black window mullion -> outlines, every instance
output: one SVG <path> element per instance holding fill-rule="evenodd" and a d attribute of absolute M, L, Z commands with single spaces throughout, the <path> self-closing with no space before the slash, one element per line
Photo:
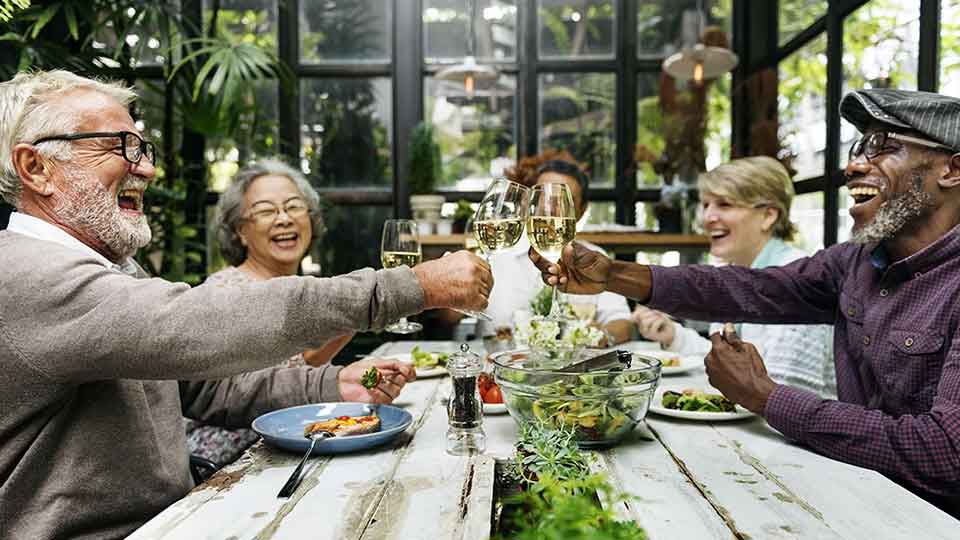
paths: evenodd
<path fill-rule="evenodd" d="M 845 14 L 840 6 L 832 2 L 828 5 L 827 34 L 827 71 L 826 104 L 827 115 L 826 122 L 826 144 L 824 160 L 824 246 L 831 246 L 837 242 L 838 230 L 838 194 L 840 134 L 841 120 L 839 113 L 839 104 L 842 97 L 843 69 L 843 25 Z"/>
<path fill-rule="evenodd" d="M 518 59 L 520 70 L 518 79 L 520 103 L 520 111 L 518 125 L 518 154 L 517 159 L 538 154 L 538 146 L 539 128 L 538 124 L 539 106 L 538 98 L 539 94 L 537 69 L 538 55 L 537 0 L 518 0 L 519 5 L 520 29 L 520 46 L 518 52 Z"/>
<path fill-rule="evenodd" d="M 280 83 L 279 91 L 280 99 L 278 105 L 279 137 L 279 145 L 280 153 L 286 156 L 294 163 L 298 162 L 301 145 L 300 134 L 301 116 L 299 95 L 300 94 L 299 51 L 299 28 L 297 20 L 299 9 L 299 0 L 285 0 L 278 3 L 278 57 L 291 68 L 296 75 L 293 80 L 289 81 L 289 86 Z"/>
<path fill-rule="evenodd" d="M 633 149 L 637 139 L 637 9 L 636 0 L 620 0 L 619 7 L 618 27 L 614 34 L 618 36 L 617 73 L 615 116 L 616 165 L 615 173 L 616 207 L 616 223 L 631 225 L 635 222 L 635 213 L 636 175 L 634 171 Z"/>
<path fill-rule="evenodd" d="M 939 85 L 940 22 L 941 12 L 941 0 L 921 0 L 920 9 L 920 26 L 918 72 L 918 90 L 922 91 L 937 92 Z"/>
<path fill-rule="evenodd" d="M 402 0 L 393 4 L 392 86 L 394 130 L 392 139 L 393 143 L 394 186 L 393 193 L 394 215 L 404 217 L 410 216 L 409 199 L 409 144 L 410 136 L 417 123 L 424 119 L 423 71 L 422 4 L 421 0 Z"/>

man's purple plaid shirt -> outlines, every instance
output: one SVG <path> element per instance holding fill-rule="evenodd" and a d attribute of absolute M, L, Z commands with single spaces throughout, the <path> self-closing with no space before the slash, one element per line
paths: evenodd
<path fill-rule="evenodd" d="M 834 336 L 839 401 L 825 400 L 810 392 L 780 385 L 770 394 L 765 413 L 768 423 L 786 436 L 830 457 L 878 471 L 919 492 L 956 501 L 960 491 L 960 331 L 960 226 L 920 252 L 889 265 L 883 248 L 876 245 L 839 244 L 781 268 L 757 270 L 734 266 L 652 267 L 653 285 L 650 306 L 678 316 L 706 320 L 764 323 L 834 323 Z"/>

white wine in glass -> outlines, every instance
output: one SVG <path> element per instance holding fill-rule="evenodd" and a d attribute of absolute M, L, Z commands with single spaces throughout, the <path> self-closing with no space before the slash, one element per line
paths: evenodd
<path fill-rule="evenodd" d="M 522 235 L 524 230 L 524 224 L 522 218 L 493 219 L 474 222 L 474 229 L 479 243 L 483 248 L 485 253 L 493 253 L 513 246 L 518 242 Z"/>
<path fill-rule="evenodd" d="M 529 188 L 503 178 L 499 178 L 492 181 L 478 207 L 472 221 L 473 235 L 484 254 L 486 261 L 490 264 L 490 256 L 494 253 L 514 246 L 523 235 L 525 218 L 529 199 Z M 493 320 L 486 312 L 467 310 L 456 310 L 462 313 L 489 321 Z"/>
<path fill-rule="evenodd" d="M 527 220 L 527 235 L 530 243 L 539 254 L 554 264 L 558 264 L 564 247 L 575 239 L 576 231 L 576 213 L 571 192 L 568 186 L 562 183 L 545 183 L 534 187 L 530 196 L 529 216 Z M 554 284 L 550 312 L 547 318 L 551 320 L 563 320 L 564 316 L 557 293 L 557 286 Z"/>
<path fill-rule="evenodd" d="M 559 262 L 563 248 L 575 238 L 576 232 L 576 217 L 535 216 L 531 215 L 528 221 L 528 235 L 530 242 L 541 256 L 555 264 Z"/>
<path fill-rule="evenodd" d="M 385 269 L 394 268 L 405 265 L 412 268 L 421 262 L 422 258 L 421 247 L 417 233 L 417 223 L 412 220 L 392 220 L 385 220 L 382 236 L 381 253 L 381 262 Z M 398 322 L 388 325 L 385 329 L 390 332 L 404 334 L 413 333 L 422 330 L 422 325 L 418 323 L 409 321 L 403 316 Z"/>

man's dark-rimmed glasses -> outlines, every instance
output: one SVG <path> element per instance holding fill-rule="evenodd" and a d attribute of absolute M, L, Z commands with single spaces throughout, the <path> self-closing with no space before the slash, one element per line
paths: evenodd
<path fill-rule="evenodd" d="M 932 141 L 898 133 L 882 131 L 874 131 L 865 134 L 858 139 L 854 143 L 850 148 L 848 158 L 850 162 L 862 154 L 869 161 L 884 153 L 895 151 L 895 147 L 888 146 L 888 140 L 895 140 L 914 144 L 951 153 L 957 152 L 948 146 Z"/>
<path fill-rule="evenodd" d="M 117 132 L 94 132 L 56 135 L 43 137 L 31 143 L 35 145 L 45 142 L 61 140 L 72 141 L 93 138 L 117 138 L 121 141 L 119 146 L 111 148 L 111 151 L 119 149 L 125 160 L 133 164 L 139 164 L 144 155 L 152 165 L 156 165 L 156 149 L 154 143 L 145 140 L 135 133 L 127 131 L 119 131 Z"/>

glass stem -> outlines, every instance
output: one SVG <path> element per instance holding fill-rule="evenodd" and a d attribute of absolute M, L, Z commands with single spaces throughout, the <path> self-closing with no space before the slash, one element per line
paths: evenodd
<path fill-rule="evenodd" d="M 561 316 L 558 293 L 558 286 L 555 284 L 552 288 L 552 295 L 551 308 L 547 319 L 555 320 L 559 320 Z"/>

